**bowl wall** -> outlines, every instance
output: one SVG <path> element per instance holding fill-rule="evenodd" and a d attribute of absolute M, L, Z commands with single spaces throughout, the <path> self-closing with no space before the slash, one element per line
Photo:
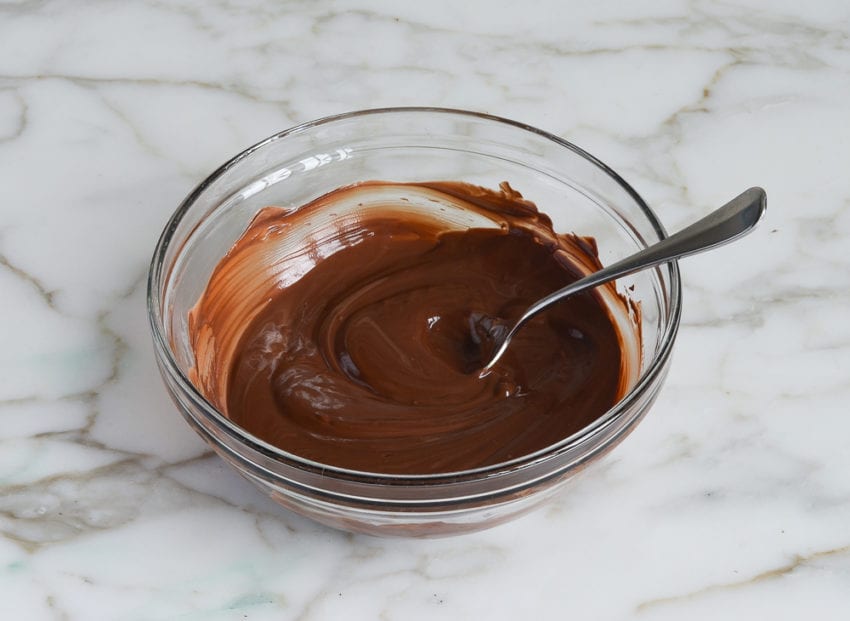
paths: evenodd
<path fill-rule="evenodd" d="M 294 209 L 340 186 L 366 180 L 410 181 L 455 180 L 495 188 L 505 180 L 552 218 L 556 231 L 595 237 L 603 265 L 611 263 L 663 238 L 664 230 L 640 197 L 611 170 L 573 145 L 538 130 L 501 119 L 466 112 L 429 109 L 398 109 L 359 112 L 309 123 L 278 134 L 243 152 L 218 170 L 190 194 L 167 225 L 154 256 L 149 281 L 149 310 L 158 362 L 168 390 L 188 421 L 229 463 L 283 505 L 335 527 L 380 534 L 433 535 L 465 531 L 499 523 L 538 504 L 621 440 L 645 414 L 663 382 L 679 320 L 679 272 L 675 263 L 620 279 L 617 287 L 641 306 L 642 356 L 640 378 L 624 399 L 590 427 L 537 454 L 495 466 L 461 473 L 408 477 L 348 471 L 298 458 L 251 436 L 218 413 L 186 379 L 193 362 L 188 336 L 188 312 L 200 296 L 213 269 L 260 208 L 273 204 Z"/>

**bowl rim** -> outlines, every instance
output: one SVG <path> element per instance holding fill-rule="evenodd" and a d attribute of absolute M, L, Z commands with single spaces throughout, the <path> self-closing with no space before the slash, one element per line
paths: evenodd
<path fill-rule="evenodd" d="M 615 171 L 596 157 L 574 144 L 549 132 L 521 122 L 486 113 L 453 108 L 422 106 L 406 106 L 364 109 L 326 116 L 292 126 L 274 134 L 246 148 L 213 171 L 184 198 L 168 220 L 156 244 L 149 268 L 147 282 L 147 312 L 154 345 L 161 372 L 168 373 L 181 389 L 218 429 L 233 439 L 269 459 L 304 470 L 335 478 L 387 485 L 456 483 L 466 480 L 479 480 L 514 473 L 581 448 L 582 444 L 590 443 L 623 416 L 630 406 L 652 387 L 654 381 L 665 369 L 679 328 L 682 306 L 680 274 L 677 260 L 654 269 L 668 268 L 670 279 L 670 319 L 661 338 L 661 345 L 650 365 L 627 394 L 596 420 L 568 437 L 532 453 L 499 463 L 460 471 L 425 474 L 396 474 L 354 470 L 316 461 L 288 452 L 257 437 L 233 422 L 216 409 L 194 385 L 178 364 L 166 335 L 162 304 L 161 286 L 170 276 L 170 270 L 164 274 L 165 260 L 171 241 L 183 218 L 207 188 L 233 167 L 267 145 L 313 128 L 354 118 L 384 115 L 427 114 L 467 117 L 523 130 L 570 150 L 595 166 L 621 187 L 631 197 L 661 240 L 667 237 L 666 230 L 656 215 L 639 194 Z M 627 424 L 615 435 L 607 439 L 605 445 L 616 442 L 620 435 L 633 426 Z"/>

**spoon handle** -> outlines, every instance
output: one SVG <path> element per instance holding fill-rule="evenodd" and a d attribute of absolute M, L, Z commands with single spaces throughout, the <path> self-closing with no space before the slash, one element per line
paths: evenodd
<path fill-rule="evenodd" d="M 680 258 L 708 250 L 735 240 L 751 231 L 761 218 L 766 209 L 766 193 L 762 188 L 754 187 L 747 190 L 707 216 L 661 241 L 581 279 L 539 300 L 529 307 L 507 334 L 484 370 L 490 369 L 506 349 L 511 338 L 525 323 L 551 305 L 565 298 L 632 273 Z"/>

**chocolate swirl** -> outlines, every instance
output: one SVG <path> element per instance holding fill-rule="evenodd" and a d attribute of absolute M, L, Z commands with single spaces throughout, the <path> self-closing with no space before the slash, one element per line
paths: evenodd
<path fill-rule="evenodd" d="M 639 337 L 632 306 L 609 285 L 568 300 L 539 317 L 522 330 L 494 372 L 480 378 L 478 372 L 501 325 L 520 315 L 530 302 L 600 267 L 593 239 L 554 233 L 550 219 L 506 184 L 497 192 L 458 182 L 408 184 L 367 182 L 335 190 L 296 210 L 265 207 L 215 269 L 205 291 L 190 314 L 190 337 L 197 361 L 190 378 L 216 407 L 251 433 L 291 453 L 326 464 L 364 471 L 403 474 L 447 473 L 493 464 L 538 451 L 576 432 L 608 410 L 634 383 L 639 365 Z"/>

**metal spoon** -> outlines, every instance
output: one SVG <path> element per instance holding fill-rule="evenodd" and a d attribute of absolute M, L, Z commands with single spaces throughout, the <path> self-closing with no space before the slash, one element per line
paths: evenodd
<path fill-rule="evenodd" d="M 532 318 L 552 305 L 568 297 L 632 273 L 717 247 L 735 240 L 750 232 L 760 220 L 766 209 L 766 193 L 762 188 L 754 187 L 747 190 L 720 208 L 675 234 L 624 259 L 589 275 L 541 299 L 529 307 L 502 339 L 489 362 L 482 368 L 482 375 L 487 373 L 503 355 L 515 334 Z"/>

